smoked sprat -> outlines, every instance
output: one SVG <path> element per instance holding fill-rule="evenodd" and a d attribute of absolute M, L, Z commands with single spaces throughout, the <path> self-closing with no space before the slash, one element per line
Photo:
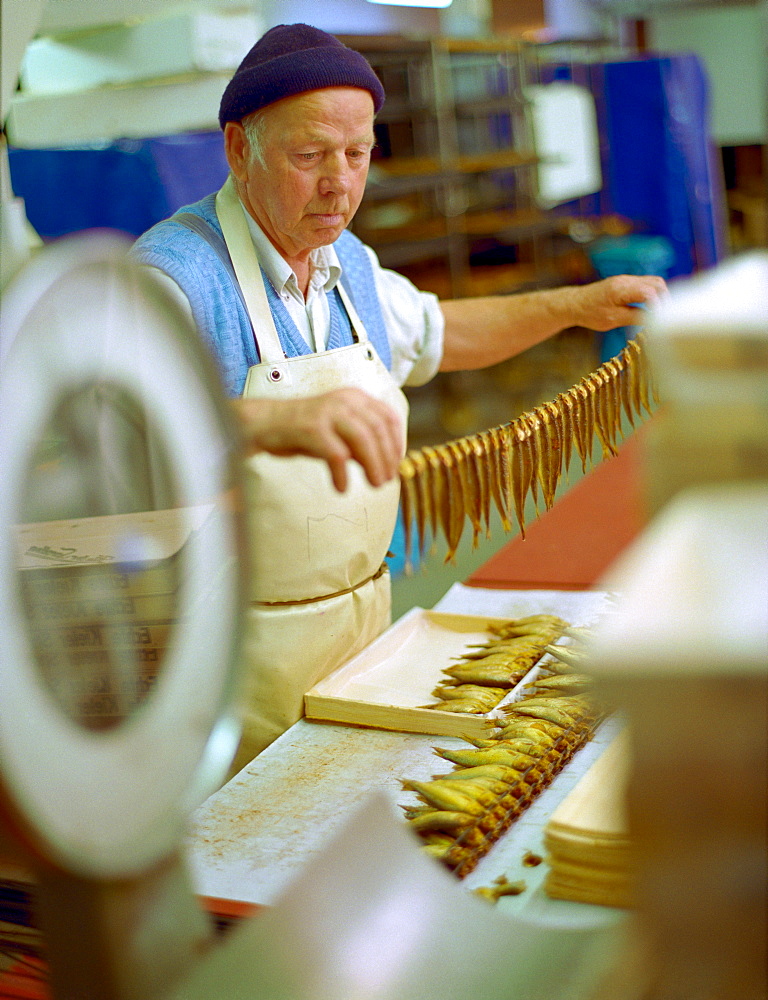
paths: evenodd
<path fill-rule="evenodd" d="M 657 401 L 640 333 L 620 353 L 566 391 L 508 423 L 440 445 L 409 451 L 400 465 L 401 499 L 405 536 L 406 572 L 412 572 L 411 554 L 414 537 L 420 559 L 433 546 L 441 533 L 447 545 L 445 562 L 453 561 L 467 521 L 471 524 L 474 548 L 483 534 L 490 535 L 491 508 L 497 509 L 504 531 L 510 531 L 515 521 L 525 538 L 525 505 L 531 495 L 538 511 L 540 497 L 546 510 L 553 505 L 560 478 L 566 474 L 577 455 L 583 473 L 591 465 L 594 437 L 598 438 L 602 458 L 616 455 L 625 417 L 633 428 L 636 421 L 651 413 L 652 401 Z"/>

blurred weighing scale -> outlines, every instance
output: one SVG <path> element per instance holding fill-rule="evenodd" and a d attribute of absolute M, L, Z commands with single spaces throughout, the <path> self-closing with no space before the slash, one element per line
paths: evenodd
<path fill-rule="evenodd" d="M 148 275 L 126 259 L 127 243 L 113 235 L 65 239 L 34 256 L 4 292 L 0 348 L 0 618 L 3 647 L 0 673 L 0 820 L 39 886 L 39 911 L 54 997 L 153 997 L 186 967 L 210 931 L 187 883 L 177 849 L 191 810 L 221 784 L 240 735 L 231 709 L 243 592 L 242 539 L 236 436 L 213 369 L 180 314 Z"/>

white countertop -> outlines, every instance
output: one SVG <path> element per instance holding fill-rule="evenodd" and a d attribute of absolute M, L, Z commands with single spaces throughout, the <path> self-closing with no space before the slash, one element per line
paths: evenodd
<path fill-rule="evenodd" d="M 406 778 L 424 780 L 451 767 L 432 752 L 435 746 L 466 746 L 464 742 L 450 737 L 401 733 L 303 721 L 293 726 L 196 811 L 188 842 L 188 856 L 196 891 L 202 895 L 270 905 L 313 858 L 335 838 L 373 792 L 382 792 L 391 800 L 394 816 L 402 815 L 399 805 L 411 799 L 399 783 Z M 501 898 L 498 908 L 554 923 L 611 922 L 617 915 L 608 909 L 548 899 L 542 888 L 547 866 L 528 867 L 522 863 L 527 851 L 544 857 L 543 834 L 548 817 L 617 734 L 619 723 L 610 719 L 599 728 L 593 740 L 581 749 L 460 885 L 469 890 L 492 883 L 502 873 L 512 881 L 523 879 L 528 887 L 520 896 Z M 591 622 L 610 605 L 610 598 L 602 592 L 505 591 L 475 589 L 456 584 L 435 607 L 439 611 L 509 617 L 549 609 L 578 624 Z"/>

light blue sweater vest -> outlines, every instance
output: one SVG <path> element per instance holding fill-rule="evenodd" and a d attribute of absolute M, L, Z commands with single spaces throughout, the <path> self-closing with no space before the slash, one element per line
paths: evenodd
<path fill-rule="evenodd" d="M 140 262 L 160 269 L 177 282 L 189 300 L 196 325 L 218 364 L 226 393 L 231 396 L 241 395 L 249 367 L 260 362 L 251 324 L 233 275 L 206 240 L 172 217 L 157 224 L 140 237 L 131 249 L 131 256 Z M 386 367 L 391 369 L 391 351 L 377 294 L 371 262 L 360 240 L 345 230 L 334 245 L 342 267 L 344 285 L 375 349 Z M 303 339 L 269 280 L 264 276 L 268 300 L 285 355 L 291 357 L 314 353 Z M 350 345 L 353 341 L 350 323 L 338 292 L 328 293 L 331 322 L 328 349 Z M 215 195 L 211 194 L 199 202 L 181 208 L 177 214 L 188 213 L 199 216 L 221 237 L 221 229 L 214 207 Z"/>

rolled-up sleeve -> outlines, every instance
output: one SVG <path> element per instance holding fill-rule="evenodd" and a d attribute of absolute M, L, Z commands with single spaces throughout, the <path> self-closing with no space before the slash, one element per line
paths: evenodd
<path fill-rule="evenodd" d="M 438 371 L 443 353 L 444 317 L 436 295 L 420 290 L 405 276 L 382 267 L 374 251 L 366 246 L 373 268 L 377 291 L 392 353 L 392 375 L 399 385 L 420 386 L 431 380 Z"/>

